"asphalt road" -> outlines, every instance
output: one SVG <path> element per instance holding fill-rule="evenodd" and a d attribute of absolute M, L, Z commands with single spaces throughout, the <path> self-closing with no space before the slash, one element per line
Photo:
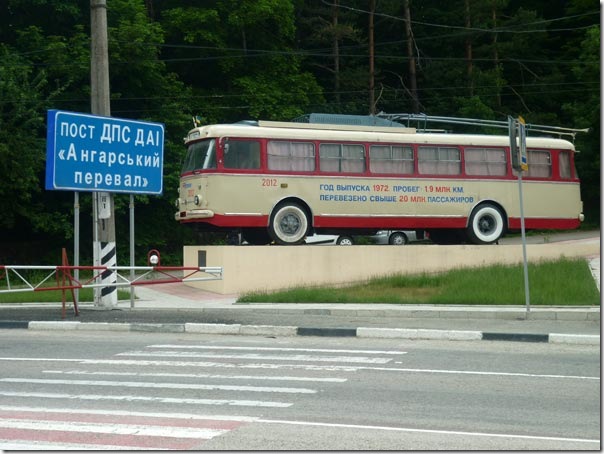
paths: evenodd
<path fill-rule="evenodd" d="M 146 449 L 307 450 L 600 450 L 600 347 L 504 342 L 452 342 L 346 338 L 291 337 L 279 338 L 153 333 L 78 333 L 1 330 L 0 335 L 0 449 L 91 449 L 102 447 L 121 450 L 140 446 Z"/>

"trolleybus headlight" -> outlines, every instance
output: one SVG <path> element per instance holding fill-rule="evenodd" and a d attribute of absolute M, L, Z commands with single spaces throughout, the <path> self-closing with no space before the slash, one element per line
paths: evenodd
<path fill-rule="evenodd" d="M 202 198 L 198 195 L 195 195 L 194 200 L 194 204 L 196 205 L 200 205 L 201 199 Z"/>

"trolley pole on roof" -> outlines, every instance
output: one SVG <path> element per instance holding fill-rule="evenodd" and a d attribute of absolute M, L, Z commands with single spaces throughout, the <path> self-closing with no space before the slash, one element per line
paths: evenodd
<path fill-rule="evenodd" d="M 106 116 L 111 116 L 110 107 L 109 70 L 107 26 L 107 0 L 90 0 L 91 16 L 91 114 Z M 95 265 L 112 267 L 117 265 L 114 205 L 113 194 L 106 192 L 93 192 L 93 200 L 94 238 L 93 243 L 94 259 Z M 100 280 L 108 285 L 99 289 L 95 289 L 95 305 L 110 308 L 117 306 L 117 289 L 113 284 L 118 281 L 115 272 L 111 270 L 106 270 Z"/>

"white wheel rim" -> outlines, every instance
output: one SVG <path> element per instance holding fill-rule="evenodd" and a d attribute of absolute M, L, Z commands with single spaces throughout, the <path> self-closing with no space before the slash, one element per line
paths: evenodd
<path fill-rule="evenodd" d="M 302 210 L 297 207 L 291 206 L 287 206 L 278 211 L 274 220 L 274 229 L 277 236 L 283 241 L 289 243 L 294 243 L 300 241 L 305 235 L 308 227 L 306 215 Z"/>
<path fill-rule="evenodd" d="M 491 242 L 495 241 L 500 237 L 503 230 L 503 220 L 501 214 L 497 209 L 490 207 L 484 207 L 479 210 L 473 218 L 472 228 L 475 235 L 481 242 Z"/>

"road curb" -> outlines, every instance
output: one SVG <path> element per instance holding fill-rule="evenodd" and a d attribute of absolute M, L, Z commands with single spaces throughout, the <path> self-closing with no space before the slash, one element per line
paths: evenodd
<path fill-rule="evenodd" d="M 347 337 L 418 340 L 491 341 L 532 342 L 563 344 L 588 345 L 600 345 L 600 335 L 586 335 L 551 333 L 547 334 L 512 333 L 450 330 L 422 329 L 372 328 L 367 327 L 349 328 L 323 328 L 284 326 L 198 323 L 102 323 L 94 322 L 86 323 L 70 321 L 32 321 L 28 322 L 12 321 L 0 321 L 0 329 L 7 328 L 17 328 L 44 331 L 73 331 L 77 330 L 96 331 L 118 331 L 166 333 L 214 334 L 235 335 L 279 336 L 283 337 L 300 336 Z"/>

